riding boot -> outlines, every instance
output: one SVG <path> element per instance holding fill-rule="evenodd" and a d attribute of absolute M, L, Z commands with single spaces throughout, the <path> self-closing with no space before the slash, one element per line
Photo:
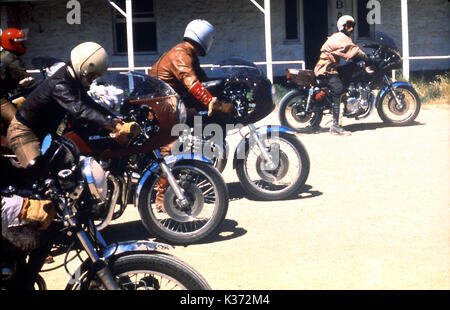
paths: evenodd
<path fill-rule="evenodd" d="M 345 130 L 341 127 L 340 121 L 339 121 L 341 116 L 340 113 L 340 109 L 339 102 L 333 102 L 332 107 L 333 123 L 331 127 L 330 128 L 330 133 L 336 135 L 351 135 L 351 133 Z"/>
<path fill-rule="evenodd" d="M 165 212 L 164 203 L 164 195 L 169 185 L 169 183 L 166 177 L 162 175 L 158 181 L 157 186 L 156 188 L 157 192 L 155 200 L 155 205 L 157 212 Z"/>

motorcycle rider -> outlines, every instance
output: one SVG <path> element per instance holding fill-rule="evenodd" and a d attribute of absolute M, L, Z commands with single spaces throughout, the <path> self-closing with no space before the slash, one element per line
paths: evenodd
<path fill-rule="evenodd" d="M 27 39 L 24 31 L 16 28 L 8 28 L 1 33 L 1 45 L 2 49 L 0 52 L 1 57 L 0 70 L 0 116 L 0 132 L 2 135 L 6 135 L 6 131 L 17 110 L 16 106 L 7 99 L 11 92 L 19 86 L 25 89 L 29 89 L 35 87 L 36 85 L 35 79 L 27 73 L 23 62 L 20 57 L 27 52 L 23 42 Z"/>
<path fill-rule="evenodd" d="M 344 86 L 337 70 L 341 57 L 348 61 L 353 58 L 357 58 L 367 60 L 368 58 L 366 54 L 355 44 L 350 37 L 354 30 L 354 27 L 356 23 L 353 17 L 349 15 L 344 15 L 338 19 L 337 24 L 338 31 L 329 37 L 322 47 L 321 47 L 319 60 L 314 68 L 314 72 L 317 77 L 323 77 L 331 89 L 332 101 L 332 109 L 333 123 L 330 129 L 330 133 L 338 135 L 349 135 L 350 133 L 342 128 L 341 121 L 343 109 L 340 106 L 340 101 L 341 97 L 344 92 Z"/>
<path fill-rule="evenodd" d="M 22 166 L 26 167 L 30 162 L 40 154 L 41 141 L 47 133 L 55 133 L 62 120 L 68 115 L 77 120 L 90 123 L 113 132 L 119 136 L 122 141 L 129 139 L 131 128 L 138 124 L 126 123 L 109 116 L 107 112 L 102 110 L 88 95 L 86 91 L 90 84 L 97 78 L 106 73 L 108 66 L 108 56 L 104 48 L 95 42 L 84 42 L 72 49 L 70 56 L 70 62 L 63 66 L 53 75 L 49 78 L 44 80 L 28 97 L 24 103 L 20 106 L 8 129 L 7 138 L 10 147 L 17 157 Z"/>
<path fill-rule="evenodd" d="M 162 80 L 168 84 L 179 94 L 187 108 L 188 114 L 188 124 L 192 126 L 193 115 L 199 110 L 208 109 L 208 116 L 216 116 L 220 119 L 220 113 L 228 114 L 232 113 L 234 106 L 230 103 L 225 103 L 212 96 L 200 83 L 208 80 L 204 71 L 201 69 L 198 57 L 207 55 L 213 43 L 215 35 L 214 27 L 207 21 L 202 19 L 197 19 L 191 21 L 187 26 L 184 33 L 183 42 L 178 44 L 161 56 L 157 62 L 152 67 L 149 74 Z M 161 177 L 157 187 L 156 204 L 157 210 L 163 210 L 163 201 L 164 193 L 168 186 L 167 178 Z M 161 147 L 161 155 L 168 155 L 172 147 L 173 143 L 168 144 L 168 145 Z M 215 122 L 214 118 L 207 121 Z"/>

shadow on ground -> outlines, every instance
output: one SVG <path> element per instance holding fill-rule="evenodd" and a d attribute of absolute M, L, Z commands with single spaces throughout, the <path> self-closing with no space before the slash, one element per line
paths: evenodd
<path fill-rule="evenodd" d="M 426 125 L 426 124 L 418 122 L 412 122 L 412 123 L 399 126 L 400 125 L 396 125 L 388 124 L 383 122 L 377 123 L 360 123 L 352 124 L 344 126 L 344 128 L 348 131 L 353 132 L 370 130 L 374 130 L 383 128 L 402 127 L 406 127 L 417 126 Z"/>
<path fill-rule="evenodd" d="M 413 126 L 426 125 L 425 123 L 413 122 L 408 124 L 400 125 L 396 125 L 390 124 L 383 122 L 373 122 L 369 123 L 356 123 L 342 126 L 344 129 L 350 132 L 354 132 L 372 130 L 380 129 L 384 128 L 403 127 L 409 127 Z M 317 129 L 311 129 L 310 127 L 303 129 L 297 131 L 298 134 L 314 134 L 329 133 L 329 126 L 325 127 L 321 127 Z M 329 121 L 331 127 L 331 120 L 330 122 Z"/>
<path fill-rule="evenodd" d="M 230 183 L 227 183 L 229 193 L 229 197 L 230 201 L 234 200 L 238 200 L 244 198 L 254 201 L 268 201 L 266 200 L 258 199 L 253 197 L 249 197 L 245 192 L 240 182 L 234 182 Z M 322 192 L 316 190 L 312 190 L 312 186 L 308 185 L 304 185 L 296 196 L 284 199 L 282 200 L 289 200 L 302 199 L 311 198 L 319 196 L 323 194 Z M 280 200 L 281 199 L 276 199 L 272 201 Z"/>
<path fill-rule="evenodd" d="M 149 232 L 146 229 L 140 220 L 127 222 L 124 223 L 112 224 L 106 228 L 101 232 L 103 237 L 108 244 L 124 241 L 135 240 L 140 240 L 155 239 L 155 241 L 159 241 L 165 243 L 169 243 L 165 241 L 159 240 Z M 224 241 L 236 238 L 244 235 L 247 231 L 239 226 L 237 222 L 233 220 L 225 219 L 216 233 L 209 238 L 203 241 L 193 244 L 201 244 Z"/>

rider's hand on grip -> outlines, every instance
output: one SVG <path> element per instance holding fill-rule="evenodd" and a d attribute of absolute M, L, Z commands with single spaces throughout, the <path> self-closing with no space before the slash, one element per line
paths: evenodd
<path fill-rule="evenodd" d="M 51 201 L 47 200 L 39 200 L 24 198 L 23 206 L 19 216 L 19 220 L 27 222 L 31 224 L 36 224 L 39 230 L 46 230 L 50 225 L 54 218 L 56 214 L 56 210 Z"/>
<path fill-rule="evenodd" d="M 134 122 L 128 122 L 119 124 L 117 124 L 116 128 L 116 132 L 115 132 L 110 135 L 115 138 L 117 142 L 123 146 L 127 147 L 133 138 L 134 138 L 141 133 L 141 129 L 138 123 Z"/>
<path fill-rule="evenodd" d="M 217 97 L 213 97 L 213 98 L 209 104 L 208 107 L 208 116 L 210 116 L 217 112 L 225 113 L 226 114 L 230 114 L 232 113 L 234 108 L 233 104 L 223 102 L 217 99 Z"/>

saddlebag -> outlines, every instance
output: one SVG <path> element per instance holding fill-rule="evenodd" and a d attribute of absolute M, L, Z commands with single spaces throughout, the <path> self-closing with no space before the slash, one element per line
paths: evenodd
<path fill-rule="evenodd" d="M 288 82 L 293 83 L 297 85 L 306 87 L 311 86 L 317 86 L 316 78 L 313 70 L 288 69 L 286 71 L 286 77 Z"/>

